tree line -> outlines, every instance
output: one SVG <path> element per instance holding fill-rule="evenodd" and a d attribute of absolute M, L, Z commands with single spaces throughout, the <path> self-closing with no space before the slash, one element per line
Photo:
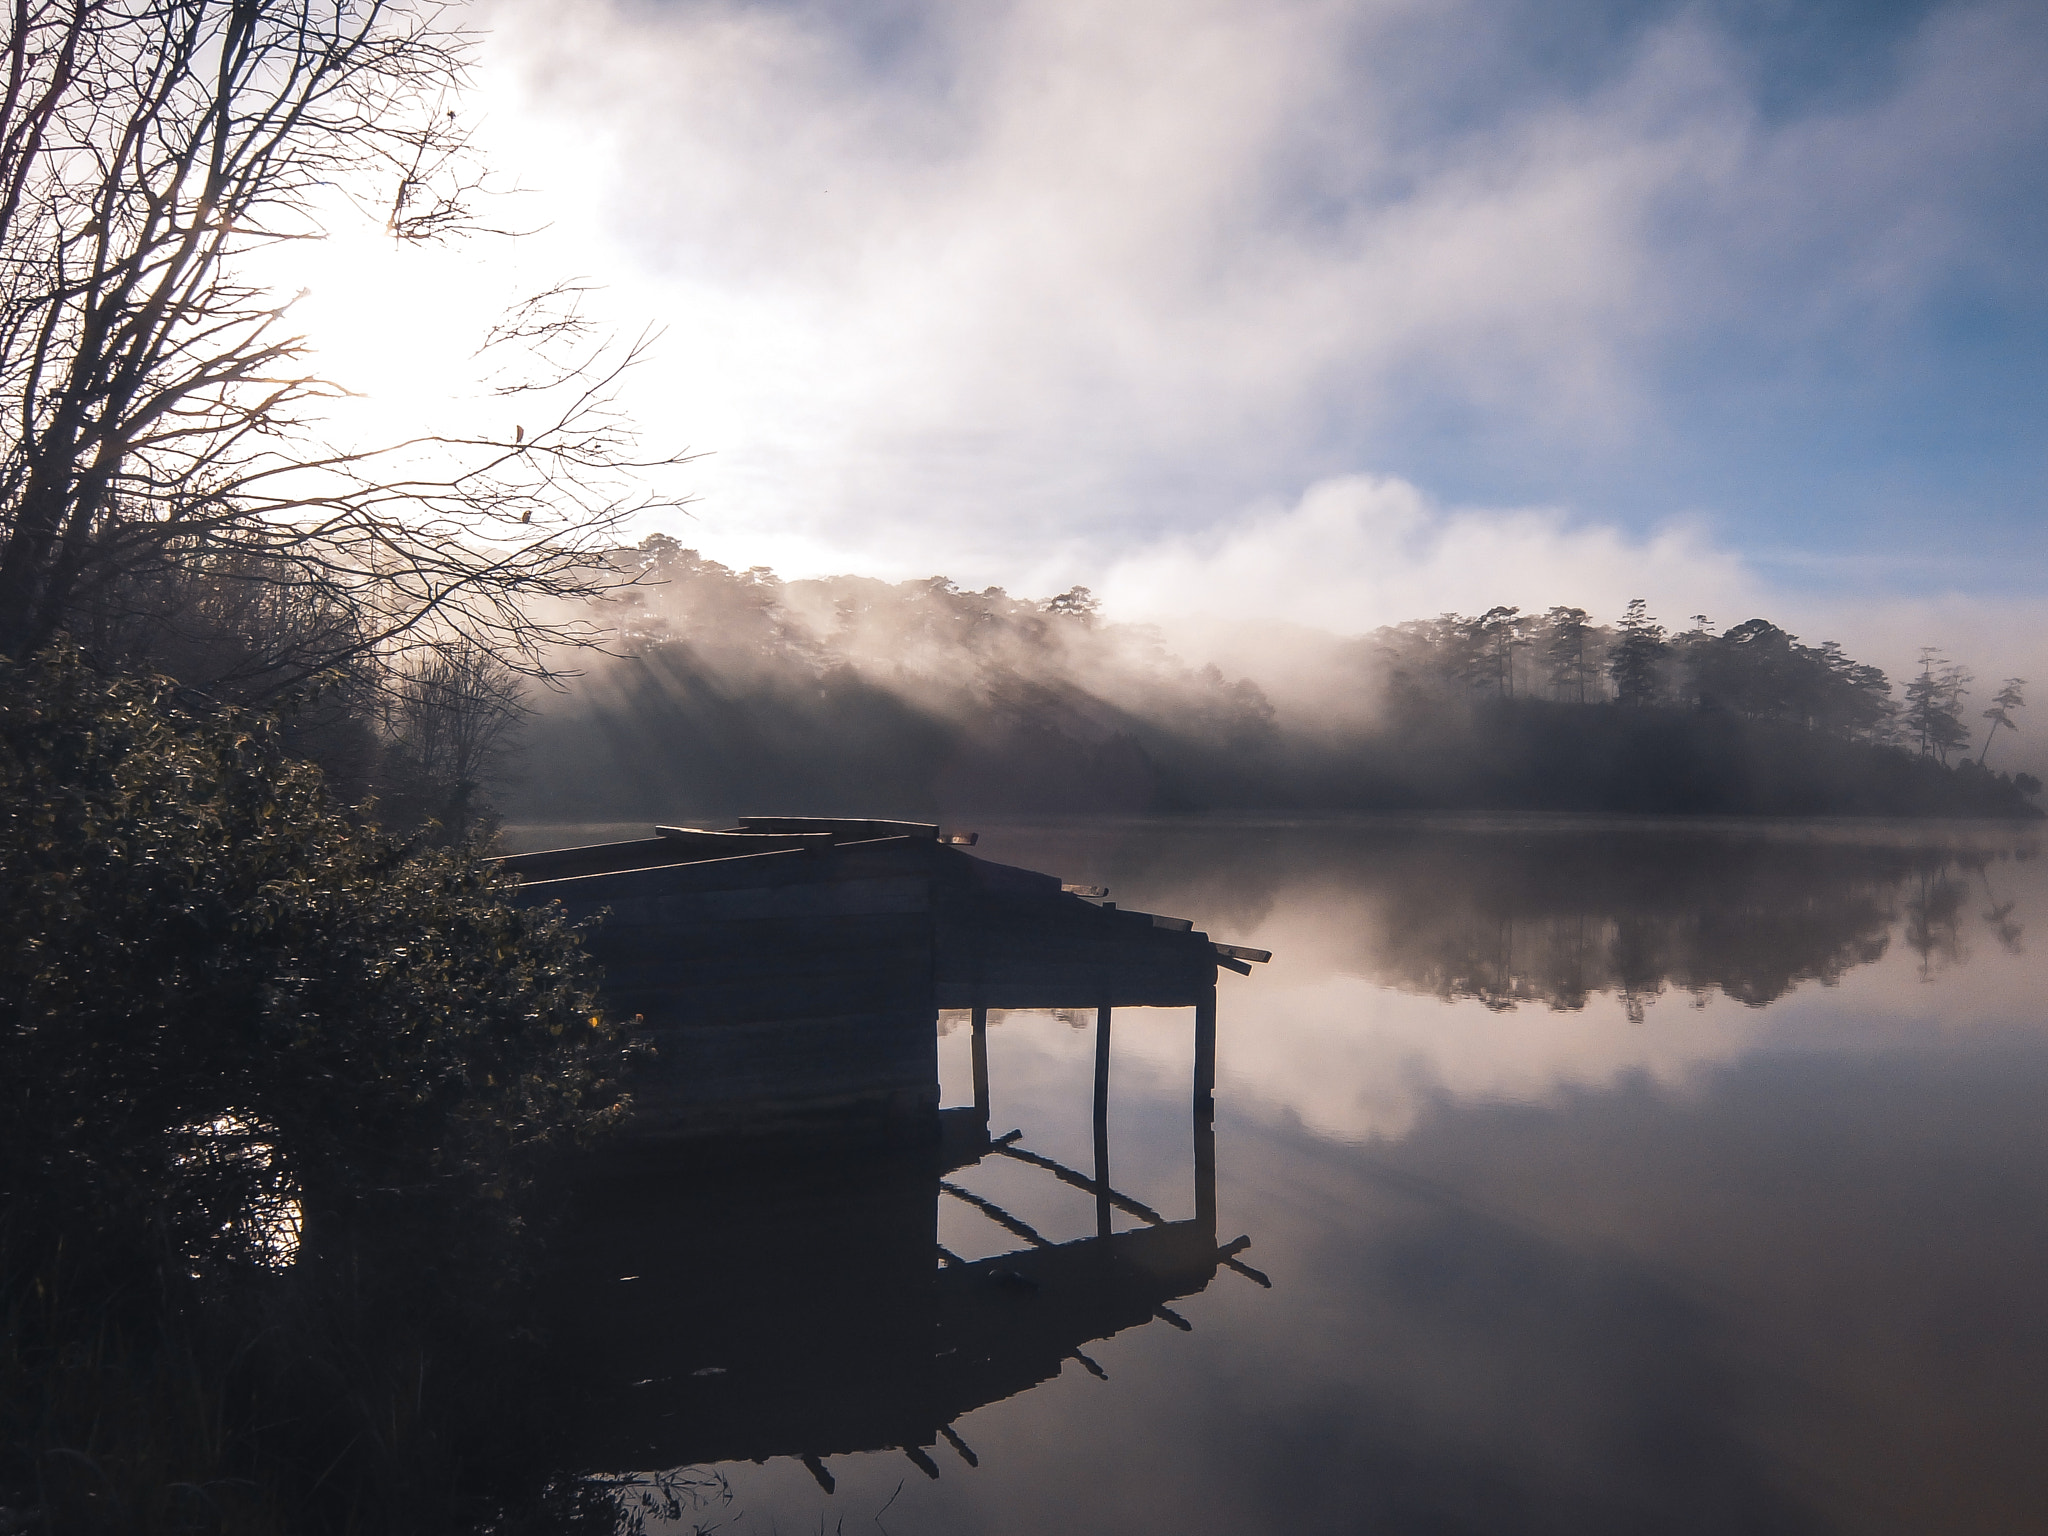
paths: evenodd
<path fill-rule="evenodd" d="M 1474 617 L 1451 613 L 1379 629 L 1371 639 L 1392 696 L 1411 702 L 1531 698 L 1578 704 L 1609 702 L 1625 707 L 1728 711 L 1746 720 L 1785 723 L 1872 745 L 1907 746 L 1948 766 L 1977 739 L 1966 721 L 1973 674 L 1932 646 L 1920 649 L 1917 671 L 1895 699 L 1892 683 L 1879 667 L 1852 659 L 1835 640 L 1810 645 L 1764 618 L 1753 618 L 1720 632 L 1705 614 L 1692 615 L 1687 628 L 1673 632 L 1649 613 L 1645 600 L 1637 597 L 1611 625 L 1597 624 L 1584 608 L 1557 605 L 1537 615 L 1500 605 Z M 2026 679 L 2008 677 L 1979 716 L 1987 724 L 1974 761 L 1983 767 L 2000 730 L 2018 732 Z"/>
<path fill-rule="evenodd" d="M 2028 814 L 2035 781 L 1986 768 L 1989 740 L 1967 759 L 1932 722 L 1961 717 L 1968 675 L 1929 663 L 1936 691 L 1897 699 L 1882 670 L 1757 618 L 1720 633 L 1704 617 L 1672 636 L 1637 601 L 1610 626 L 1571 606 L 1527 616 L 1510 607 L 1399 624 L 1329 648 L 1285 687 L 1180 660 L 1154 630 L 1116 622 L 1084 587 L 1036 600 L 935 577 L 897 583 L 849 575 L 787 582 L 766 566 L 734 570 L 660 534 L 611 555 L 625 586 L 608 599 L 623 643 L 572 690 L 548 700 L 529 732 L 513 813 L 528 821 L 730 815 L 774 804 L 922 815 L 999 811 L 1504 808 L 1794 814 Z M 1986 716 L 1989 731 L 2018 730 L 2024 684 L 2013 678 Z"/>

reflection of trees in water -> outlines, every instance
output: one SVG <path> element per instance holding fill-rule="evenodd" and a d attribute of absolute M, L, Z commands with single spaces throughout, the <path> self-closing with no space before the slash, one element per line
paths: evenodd
<path fill-rule="evenodd" d="M 1945 870 L 1920 870 L 1911 883 L 1904 904 L 1906 918 L 1904 930 L 1905 941 L 1918 957 L 1918 974 L 1923 981 L 1931 980 L 1943 970 L 1966 963 L 1971 955 L 1962 930 L 1962 909 L 1969 887 Z"/>
<path fill-rule="evenodd" d="M 2005 954 L 2024 954 L 2024 926 L 2014 919 L 2017 902 L 2002 893 L 1990 867 L 1998 861 L 1979 850 L 1959 854 L 1946 863 L 1918 871 L 1904 899 L 1904 940 L 1919 958 L 1918 970 L 1922 980 L 1931 980 L 1944 970 L 1967 963 L 1971 955 L 1967 935 L 1979 922 Z M 1985 903 L 1980 911 L 1966 912 L 1973 898 L 1973 887 Z M 2012 856 L 2017 860 L 2032 858 L 2032 849 L 2021 849 Z"/>
<path fill-rule="evenodd" d="M 1886 954 L 1897 926 L 1927 979 L 1970 958 L 1967 929 L 1981 919 L 2004 949 L 2017 952 L 2024 938 L 2011 901 L 2000 899 L 1992 866 L 2002 855 L 1923 848 L 1881 848 L 1641 835 L 1505 837 L 1441 834 L 1381 847 L 1369 877 L 1382 918 L 1367 939 L 1366 972 L 1392 984 L 1505 1010 L 1529 1001 L 1574 1011 L 1596 993 L 1618 994 L 1632 1019 L 1668 989 L 1702 1001 L 1714 990 L 1755 1007 L 1770 1003 L 1804 980 L 1828 984 Z M 1986 911 L 1973 911 L 1972 881 L 1982 888 Z"/>
<path fill-rule="evenodd" d="M 1028 862 L 1106 885 L 1126 905 L 1193 914 L 1207 928 L 1295 954 L 1305 935 L 1288 931 L 1308 907 L 1317 937 L 1342 924 L 1340 969 L 1397 987 L 1509 1010 L 1525 1002 L 1574 1011 L 1598 994 L 1614 994 L 1636 1019 L 1666 991 L 1681 991 L 1700 1004 L 1716 992 L 1762 1007 L 1805 980 L 1828 984 L 1887 955 L 1895 938 L 1915 952 L 1927 977 L 1968 960 L 1971 938 L 1987 934 L 2005 953 L 2021 953 L 2026 938 L 2011 891 L 2038 847 L 1979 828 L 1722 827 L 1593 827 L 1533 819 L 1462 827 L 1305 820 L 1181 827 L 1168 837 L 1149 825 L 1053 829 L 1031 835 Z"/>
<path fill-rule="evenodd" d="M 1999 901 L 1985 872 L 1980 868 L 1979 875 L 1987 904 L 1985 911 L 1980 914 L 1982 920 L 1991 931 L 2002 949 L 2008 954 L 2017 955 L 2024 953 L 2024 931 L 2022 926 L 2010 919 L 2017 903 L 2011 900 Z"/>

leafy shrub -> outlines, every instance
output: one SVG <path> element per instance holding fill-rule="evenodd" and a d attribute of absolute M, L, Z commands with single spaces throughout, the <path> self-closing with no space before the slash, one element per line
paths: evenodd
<path fill-rule="evenodd" d="M 519 907 L 480 845 L 423 849 L 351 820 L 328 801 L 317 771 L 285 754 L 266 719 L 182 697 L 168 679 L 103 676 L 62 646 L 24 665 L 0 662 L 0 1273 L 0 1318 L 11 1334 L 0 1369 L 0 1410 L 16 1465 L 0 1479 L 0 1503 L 67 1431 L 36 1420 L 94 1358 L 90 1395 L 189 1355 L 209 1423 L 251 1418 L 364 1441 L 283 1379 L 324 1349 L 328 1406 L 350 1391 L 388 1405 L 386 1342 L 411 1329 L 410 1358 L 425 1359 L 434 1313 L 484 1313 L 522 1228 L 520 1193 L 541 1175 L 547 1152 L 600 1132 L 623 1113 L 616 1038 L 595 1007 L 595 973 L 574 930 L 554 910 Z M 210 1438 L 216 1465 L 176 1471 L 189 1482 L 236 1466 L 225 1429 Z M 105 1434 L 107 1403 L 78 1401 L 79 1433 Z M 251 1351 L 258 1333 L 290 1342 Z"/>
<path fill-rule="evenodd" d="M 391 1193 L 503 1197 L 540 1148 L 601 1128 L 621 1110 L 605 1068 L 612 1039 L 595 1009 L 594 974 L 575 933 L 550 911 L 518 907 L 478 848 L 419 850 L 353 823 L 326 802 L 317 772 L 284 756 L 261 718 L 180 708 L 167 681 L 99 677 L 75 653 L 59 650 L 23 668 L 0 664 L 0 912 L 0 1162 L 18 1241 L 42 1221 L 20 1205 L 61 1194 L 56 1217 L 66 1232 L 112 1252 L 158 1225 L 181 1251 L 226 1259 L 220 1193 L 190 1200 L 185 1186 L 270 1166 L 289 1176 L 305 1208 L 308 1236 Z M 272 1159 L 196 1157 L 193 1142 L 206 1128 L 261 1125 Z"/>

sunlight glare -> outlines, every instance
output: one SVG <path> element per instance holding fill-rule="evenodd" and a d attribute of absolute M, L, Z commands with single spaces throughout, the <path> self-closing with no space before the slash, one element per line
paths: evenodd
<path fill-rule="evenodd" d="M 475 250 L 404 246 L 383 233 L 338 223 L 335 234 L 280 252 L 278 286 L 285 294 L 305 290 L 290 316 L 312 347 L 311 367 L 357 398 L 335 403 L 328 419 L 351 439 L 389 441 L 425 432 L 509 431 L 483 407 L 482 362 L 473 355 L 509 298 L 513 274 Z"/>

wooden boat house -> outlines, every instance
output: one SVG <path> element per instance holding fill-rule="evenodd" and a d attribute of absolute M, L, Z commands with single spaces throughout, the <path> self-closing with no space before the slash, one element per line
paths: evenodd
<path fill-rule="evenodd" d="M 892 821 L 760 816 L 721 830 L 661 826 L 652 838 L 507 856 L 503 866 L 522 878 L 521 900 L 560 903 L 572 917 L 600 919 L 588 943 L 605 968 L 607 1005 L 649 1032 L 655 1056 L 634 1083 L 636 1135 L 660 1140 L 827 1131 L 905 1140 L 939 1132 L 935 1011 L 1005 1009 L 1094 1007 L 1102 1022 L 1100 1071 L 1107 1072 L 1108 1011 L 1118 1006 L 1186 1006 L 1196 1009 L 1198 1095 L 1205 1070 L 1213 1080 L 1214 993 L 1218 968 L 1247 973 L 1267 952 L 1214 942 L 1185 920 L 1119 909 L 1101 891 L 973 856 L 971 836 L 943 836 L 936 825 Z M 977 1050 L 977 1104 L 986 1138 L 985 1056 Z"/>

